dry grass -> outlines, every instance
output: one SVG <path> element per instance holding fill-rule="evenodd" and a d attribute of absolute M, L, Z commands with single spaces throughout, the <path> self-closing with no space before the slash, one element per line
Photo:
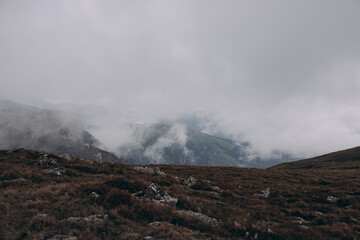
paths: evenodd
<path fill-rule="evenodd" d="M 158 239 L 256 239 L 333 239 L 352 239 L 360 237 L 360 173 L 358 169 L 310 169 L 306 170 L 248 169 L 224 167 L 196 167 L 163 165 L 158 167 L 168 174 L 165 178 L 135 171 L 130 165 L 91 162 L 79 159 L 70 161 L 57 157 L 54 165 L 39 165 L 38 160 L 40 153 L 24 150 L 15 152 L 0 151 L 0 239 L 43 239 L 47 235 L 71 235 L 83 239 L 140 239 L 145 236 L 152 236 Z M 145 190 L 152 182 L 157 183 L 173 197 L 178 198 L 177 206 L 173 207 L 133 196 L 132 193 Z M 189 210 L 201 213 L 221 221 L 220 225 L 212 226 L 193 218 L 177 214 L 176 210 Z M 93 215 L 109 216 L 103 220 L 92 222 L 80 221 L 76 222 L 66 221 L 70 217 L 86 217 Z M 66 171 L 60 176 L 48 174 L 45 169 L 60 167 Z M 198 180 L 193 186 L 187 187 L 183 183 L 191 175 Z M 265 188 L 270 188 L 270 194 L 267 198 L 259 196 Z M 327 200 L 328 195 L 339 198 L 337 202 L 332 203 Z M 100 195 L 96 198 L 91 197 L 92 191 Z M 150 226 L 151 222 L 160 222 Z"/>

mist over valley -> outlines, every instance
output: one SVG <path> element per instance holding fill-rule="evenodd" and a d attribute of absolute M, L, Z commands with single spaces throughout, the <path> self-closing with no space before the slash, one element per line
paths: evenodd
<path fill-rule="evenodd" d="M 235 0 L 133 0 L 129 1 L 69 0 L 54 1 L 42 0 L 0 0 L 0 239 L 76 240 L 101 239 L 153 240 L 158 239 L 239 239 L 247 240 L 340 239 L 360 239 L 360 0 L 259 0 L 255 1 Z"/>

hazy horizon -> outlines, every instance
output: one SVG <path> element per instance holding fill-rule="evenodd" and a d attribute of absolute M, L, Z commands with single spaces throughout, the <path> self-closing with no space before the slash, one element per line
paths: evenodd
<path fill-rule="evenodd" d="M 140 1 L 4 1 L 0 2 L 0 98 L 34 105 L 67 103 L 81 105 L 94 114 L 92 124 L 96 125 L 95 133 L 107 145 L 115 145 L 128 135 L 121 128 L 126 123 L 156 123 L 165 119 L 174 120 L 181 117 L 195 115 L 206 118 L 221 132 L 236 140 L 249 141 L 255 150 L 265 154 L 278 150 L 298 156 L 312 156 L 360 145 L 360 2 L 356 0 L 288 1 Z"/>

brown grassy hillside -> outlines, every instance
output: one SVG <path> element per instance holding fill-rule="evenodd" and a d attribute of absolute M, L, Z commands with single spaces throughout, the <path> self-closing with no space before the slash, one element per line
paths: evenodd
<path fill-rule="evenodd" d="M 355 239 L 360 237 L 360 178 L 359 169 L 332 169 L 284 170 L 270 169 L 266 170 L 223 167 L 200 167 L 161 165 L 156 168 L 140 168 L 136 170 L 130 165 L 93 162 L 57 155 L 25 150 L 0 151 L 0 239 Z M 154 183 L 170 195 L 167 199 L 156 201 L 147 192 L 148 186 Z M 188 181 L 189 177 L 193 177 L 196 182 Z M 173 198 L 177 198 L 176 205 Z"/>
<path fill-rule="evenodd" d="M 291 162 L 284 163 L 271 167 L 273 169 L 306 169 L 315 168 L 338 169 L 360 169 L 360 147 L 356 147 L 349 149 L 335 152 L 327 154 L 313 158 Z"/>

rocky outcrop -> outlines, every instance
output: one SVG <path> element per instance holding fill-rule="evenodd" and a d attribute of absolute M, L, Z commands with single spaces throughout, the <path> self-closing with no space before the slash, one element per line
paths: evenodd
<path fill-rule="evenodd" d="M 173 198 L 159 186 L 153 183 L 146 189 L 146 191 L 144 197 L 146 197 L 152 199 L 161 203 L 169 204 L 170 205 L 175 206 L 177 202 L 177 198 Z"/>

